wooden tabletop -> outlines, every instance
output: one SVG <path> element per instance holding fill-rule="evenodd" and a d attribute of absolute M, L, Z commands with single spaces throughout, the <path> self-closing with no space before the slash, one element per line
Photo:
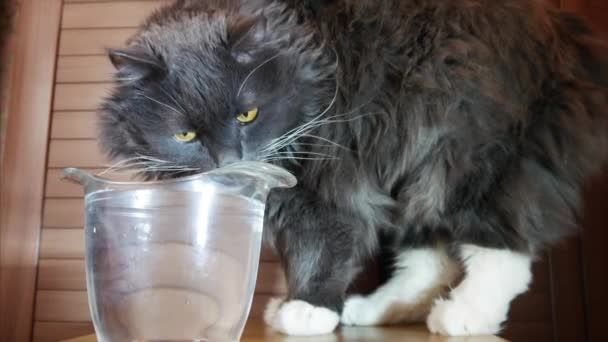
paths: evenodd
<path fill-rule="evenodd" d="M 287 337 L 272 331 L 262 322 L 257 320 L 252 320 L 247 325 L 241 342 L 306 342 L 310 341 L 319 342 L 349 341 L 366 342 L 373 342 L 377 341 L 390 342 L 404 341 L 413 342 L 457 342 L 461 341 L 472 342 L 504 342 L 505 340 L 501 338 L 493 336 L 468 337 L 456 338 L 449 338 L 430 334 L 424 326 L 403 326 L 381 327 L 341 327 L 336 333 L 329 335 L 309 337 Z M 65 341 L 63 342 L 97 342 L 95 335 L 91 335 Z"/>

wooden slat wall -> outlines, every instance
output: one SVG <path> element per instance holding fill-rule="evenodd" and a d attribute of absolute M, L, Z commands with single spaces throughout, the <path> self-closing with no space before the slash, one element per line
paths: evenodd
<path fill-rule="evenodd" d="M 47 342 L 78 336 L 92 332 L 92 328 L 86 295 L 84 264 L 84 220 L 82 191 L 78 186 L 58 180 L 63 167 L 79 167 L 92 171 L 99 171 L 108 163 L 98 150 L 96 140 L 95 111 L 110 85 L 113 68 L 105 55 L 105 49 L 111 47 L 121 47 L 129 36 L 134 33 L 138 24 L 150 13 L 166 1 L 153 0 L 127 1 L 64 0 L 62 27 L 60 36 L 49 147 L 39 259 L 33 340 Z M 284 294 L 286 290 L 285 280 L 276 258 L 271 252 L 263 251 L 252 316 L 260 316 L 266 301 L 272 294 Z"/>
<path fill-rule="evenodd" d="M 122 46 L 146 15 L 167 1 L 161 0 L 122 1 L 118 0 L 64 0 L 63 15 L 58 54 L 44 201 L 44 211 L 40 243 L 37 291 L 33 337 L 34 341 L 52 342 L 92 332 L 85 289 L 83 264 L 84 246 L 82 193 L 79 187 L 58 180 L 62 167 L 79 167 L 94 171 L 101 170 L 106 162 L 97 149 L 95 138 L 95 112 L 100 100 L 107 92 L 113 69 L 104 54 L 106 48 Z M 553 303 L 550 281 L 551 276 L 547 262 L 535 265 L 535 280 L 530 292 L 516 300 L 512 308 L 506 335 L 514 341 L 553 341 L 551 310 Z M 267 299 L 273 294 L 283 294 L 286 290 L 285 281 L 275 256 L 265 251 L 263 255 L 252 316 L 259 316 Z"/>
<path fill-rule="evenodd" d="M 61 16 L 62 0 L 21 0 L 12 43 L 13 60 L 7 72 L 11 96 L 8 100 L 6 110 L 9 114 L 6 124 L 6 143 L 0 167 L 0 341 L 30 341 L 41 220 L 42 216 L 42 198 L 44 189 L 45 162 L 47 155 L 46 145 L 48 141 L 51 103 Z"/>

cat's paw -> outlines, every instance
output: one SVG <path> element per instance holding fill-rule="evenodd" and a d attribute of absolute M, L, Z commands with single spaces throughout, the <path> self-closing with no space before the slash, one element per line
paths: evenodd
<path fill-rule="evenodd" d="M 368 298 L 361 296 L 351 296 L 345 301 L 341 317 L 341 323 L 345 325 L 354 325 L 367 326 L 381 323 L 382 313 L 379 309 L 379 306 L 375 306 Z"/>
<path fill-rule="evenodd" d="M 279 309 L 285 300 L 285 298 L 279 297 L 274 297 L 270 299 L 266 305 L 263 317 L 264 321 L 268 326 L 272 326 L 275 319 L 279 310 Z"/>
<path fill-rule="evenodd" d="M 287 335 L 306 336 L 329 334 L 335 329 L 339 322 L 340 318 L 337 313 L 327 308 L 314 306 L 304 301 L 297 300 L 293 300 L 285 302 L 279 298 L 273 298 L 267 305 L 264 317 L 265 322 L 275 330 Z"/>
<path fill-rule="evenodd" d="M 433 333 L 449 336 L 493 335 L 500 332 L 502 322 L 507 318 L 493 317 L 476 310 L 472 306 L 460 301 L 439 299 L 435 303 L 427 319 L 427 327 Z"/>

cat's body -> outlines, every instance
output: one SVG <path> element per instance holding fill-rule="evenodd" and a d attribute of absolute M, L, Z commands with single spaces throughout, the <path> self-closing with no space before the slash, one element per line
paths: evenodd
<path fill-rule="evenodd" d="M 288 334 L 314 334 L 332 331 L 340 319 L 346 324 L 373 324 L 426 319 L 431 331 L 451 335 L 496 333 L 505 319 L 511 299 L 525 291 L 531 278 L 530 264 L 536 252 L 574 229 L 582 182 L 601 167 L 607 143 L 607 51 L 577 19 L 556 12 L 533 0 L 323 1 L 203 0 L 182 2 L 153 16 L 130 43 L 129 51 L 112 53 L 118 71 L 118 87 L 102 111 L 102 144 L 112 156 L 142 161 L 163 160 L 151 177 L 172 176 L 176 166 L 207 169 L 242 159 L 264 159 L 284 165 L 298 177 L 297 188 L 273 192 L 268 202 L 266 237 L 281 257 L 290 286 L 287 302 L 272 301 L 265 316 L 271 326 Z M 380 248 L 391 250 L 395 266 L 392 278 L 371 296 L 345 299 L 346 291 L 363 262 L 379 253 Z M 173 133 L 192 132 L 188 143 L 174 141 Z M 455 286 L 446 300 L 433 301 L 449 284 Z M 465 271 L 462 282 L 455 284 L 459 266 Z"/>

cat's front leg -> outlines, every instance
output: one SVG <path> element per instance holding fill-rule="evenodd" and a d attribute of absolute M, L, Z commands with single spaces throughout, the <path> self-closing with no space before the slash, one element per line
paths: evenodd
<path fill-rule="evenodd" d="M 331 333 L 340 322 L 340 313 L 344 303 L 345 293 L 357 270 L 357 257 L 362 239 L 358 237 L 356 228 L 357 222 L 351 217 L 337 213 L 329 208 L 312 205 L 300 207 L 291 213 L 289 218 L 281 222 L 283 227 L 275 233 L 275 244 L 285 270 L 288 284 L 288 294 L 286 298 L 271 300 L 266 309 L 264 317 L 267 324 L 279 332 L 290 335 L 317 335 Z"/>

